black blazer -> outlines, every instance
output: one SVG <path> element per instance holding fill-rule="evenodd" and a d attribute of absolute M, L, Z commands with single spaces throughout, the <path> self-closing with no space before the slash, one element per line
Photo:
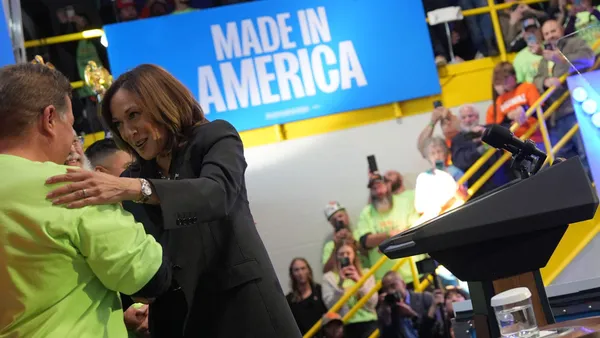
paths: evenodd
<path fill-rule="evenodd" d="M 186 147 L 173 154 L 170 170 L 170 180 L 160 179 L 155 161 L 141 161 L 127 170 L 122 176 L 147 178 L 160 200 L 160 206 L 143 205 L 127 202 L 123 204 L 162 245 L 173 266 L 173 279 L 179 287 L 158 298 L 150 306 L 150 330 L 152 337 L 170 338 L 185 337 L 252 337 L 295 338 L 301 336 L 289 308 L 267 252 L 257 231 L 249 207 L 244 176 L 246 165 L 240 136 L 230 123 L 218 120 L 195 127 Z"/>

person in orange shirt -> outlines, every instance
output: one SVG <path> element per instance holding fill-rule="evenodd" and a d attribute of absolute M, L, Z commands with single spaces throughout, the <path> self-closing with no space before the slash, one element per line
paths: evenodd
<path fill-rule="evenodd" d="M 494 103 L 488 110 L 486 116 L 486 124 L 497 124 L 502 125 L 508 128 L 514 122 L 520 123 L 518 129 L 514 132 L 515 136 L 520 137 L 532 126 L 538 121 L 534 116 L 526 118 L 525 112 L 539 99 L 540 95 L 535 85 L 527 82 L 521 83 L 517 83 L 516 76 L 516 72 L 512 64 L 508 62 L 500 62 L 494 69 L 493 76 L 494 98 Z M 544 150 L 543 142 L 541 133 L 538 129 L 530 138 L 542 150 Z"/>

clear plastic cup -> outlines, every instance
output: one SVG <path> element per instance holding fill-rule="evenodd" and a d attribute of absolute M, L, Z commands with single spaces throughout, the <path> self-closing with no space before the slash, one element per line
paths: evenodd
<path fill-rule="evenodd" d="M 536 320 L 531 301 L 531 293 L 529 289 L 525 287 L 521 287 L 505 291 L 495 296 L 491 300 L 491 305 L 494 309 L 502 338 L 520 338 L 537 337 L 539 333 Z"/>

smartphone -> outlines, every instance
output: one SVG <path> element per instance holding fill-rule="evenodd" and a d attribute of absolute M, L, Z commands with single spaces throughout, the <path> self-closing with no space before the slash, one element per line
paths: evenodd
<path fill-rule="evenodd" d="M 372 173 L 377 173 L 378 171 L 377 163 L 376 162 L 375 157 L 374 155 L 371 155 L 367 156 L 367 159 L 369 167 L 369 172 Z"/>
<path fill-rule="evenodd" d="M 537 38 L 534 34 L 528 34 L 525 36 L 525 40 L 527 44 L 528 45 L 533 45 L 538 43 Z"/>
<path fill-rule="evenodd" d="M 439 160 L 435 162 L 435 165 L 436 169 L 441 170 L 445 169 L 444 168 L 444 162 L 440 160 Z"/>
<path fill-rule="evenodd" d="M 336 233 L 345 228 L 345 226 L 342 220 L 336 220 L 335 223 L 335 231 Z"/>
<path fill-rule="evenodd" d="M 433 105 L 434 109 L 439 107 L 443 106 L 442 102 L 439 100 L 437 100 L 433 102 Z"/>
<path fill-rule="evenodd" d="M 575 6 L 580 6 L 582 2 L 580 1 L 582 0 L 574 0 L 573 3 Z"/>
<path fill-rule="evenodd" d="M 341 268 L 344 268 L 350 266 L 350 261 L 348 257 L 342 257 L 340 260 L 340 264 Z"/>
<path fill-rule="evenodd" d="M 554 50 L 554 46 L 550 43 L 545 43 L 544 45 L 544 49 L 547 50 Z"/>

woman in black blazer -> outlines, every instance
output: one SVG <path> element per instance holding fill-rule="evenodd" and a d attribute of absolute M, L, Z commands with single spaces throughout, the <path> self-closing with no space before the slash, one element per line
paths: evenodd
<path fill-rule="evenodd" d="M 94 172 L 74 171 L 54 178 L 54 182 L 72 182 L 54 191 L 51 197 L 56 204 L 66 204 L 70 207 L 121 202 L 139 220 L 144 220 L 144 226 L 162 245 L 172 263 L 174 284 L 167 293 L 150 302 L 150 332 L 153 337 L 210 337 L 297 338 L 300 334 L 250 212 L 244 177 L 246 165 L 240 136 L 232 125 L 222 120 L 207 121 L 199 104 L 186 87 L 159 66 L 141 65 L 120 76 L 105 94 L 102 115 L 118 144 L 135 156 L 137 162 L 118 178 Z"/>

